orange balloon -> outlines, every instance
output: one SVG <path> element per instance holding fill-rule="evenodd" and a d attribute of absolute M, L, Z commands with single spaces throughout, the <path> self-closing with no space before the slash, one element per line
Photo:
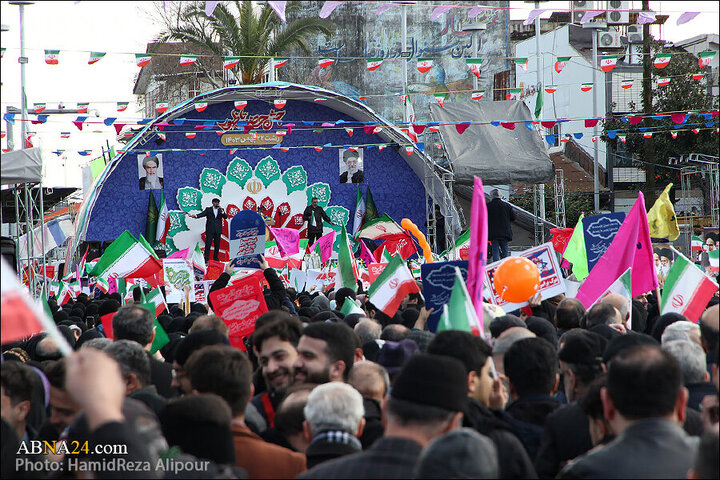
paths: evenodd
<path fill-rule="evenodd" d="M 526 302 L 534 295 L 538 292 L 540 285 L 540 273 L 536 265 L 530 260 L 524 257 L 512 257 L 507 259 L 495 270 L 493 282 L 496 293 L 507 302 L 516 303 Z"/>
<path fill-rule="evenodd" d="M 401 227 L 406 230 L 417 238 L 418 243 L 423 251 L 423 256 L 427 263 L 433 263 L 433 259 L 431 250 L 428 242 L 425 236 L 413 222 L 407 218 L 403 218 L 401 222 Z"/>

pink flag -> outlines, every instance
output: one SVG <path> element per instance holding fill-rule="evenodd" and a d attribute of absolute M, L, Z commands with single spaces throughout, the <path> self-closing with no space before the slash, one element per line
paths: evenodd
<path fill-rule="evenodd" d="M 287 257 L 299 253 L 299 230 L 288 228 L 276 228 L 268 227 L 276 242 L 281 257 Z"/>
<path fill-rule="evenodd" d="M 688 22 L 694 19 L 701 12 L 697 12 L 689 11 L 688 12 L 684 12 L 677 20 L 677 25 L 680 25 Z"/>
<path fill-rule="evenodd" d="M 480 336 L 484 336 L 483 313 L 483 285 L 487 255 L 488 228 L 487 211 L 482 180 L 478 177 L 474 177 L 474 187 L 471 210 L 470 246 L 467 282 L 467 289 L 476 311 L 479 323 Z"/>
<path fill-rule="evenodd" d="M 366 244 L 359 238 L 359 242 L 361 245 L 360 258 L 364 261 L 366 266 L 371 265 L 369 264 L 377 263 L 373 255 L 370 251 Z"/>
<path fill-rule="evenodd" d="M 319 238 L 310 248 L 311 252 L 318 248 L 319 248 L 321 261 L 323 263 L 327 262 L 330 258 L 332 254 L 333 250 L 333 245 L 335 241 L 335 236 L 337 232 L 335 230 Z"/>
<path fill-rule="evenodd" d="M 188 248 L 181 250 L 177 251 L 170 255 L 165 258 L 181 258 L 185 259 L 188 257 L 189 253 L 189 248 Z"/>
<path fill-rule="evenodd" d="M 287 1 L 268 1 L 269 5 L 278 16 L 282 22 L 282 23 L 286 23 L 285 10 Z"/>
<path fill-rule="evenodd" d="M 650 238 L 648 222 L 644 204 L 644 195 L 639 191 L 638 198 L 619 229 L 607 250 L 601 257 L 580 288 L 576 297 L 588 309 L 611 285 L 618 278 L 629 268 L 632 268 L 632 282 L 631 293 L 633 297 L 655 289 L 658 285 L 653 260 L 653 252 Z"/>

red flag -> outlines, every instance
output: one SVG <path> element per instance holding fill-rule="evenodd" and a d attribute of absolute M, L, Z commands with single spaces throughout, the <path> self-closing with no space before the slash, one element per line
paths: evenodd
<path fill-rule="evenodd" d="M 268 311 L 264 298 L 262 286 L 257 276 L 252 275 L 236 282 L 229 286 L 209 294 L 209 298 L 212 304 L 214 312 L 221 317 L 229 329 L 229 339 L 232 346 L 241 350 L 245 350 L 243 339 L 253 333 L 255 326 L 255 320 L 262 314 Z"/>
<path fill-rule="evenodd" d="M 105 336 L 110 339 L 114 339 L 113 335 L 112 320 L 115 313 L 114 311 L 100 317 L 101 322 Z"/>
<path fill-rule="evenodd" d="M 382 248 L 385 247 L 390 254 L 393 255 L 399 253 L 404 260 L 408 258 L 418 251 L 415 246 L 411 236 L 406 233 L 399 233 L 380 237 L 386 241 L 374 252 L 375 258 L 379 258 L 382 253 Z"/>
<path fill-rule="evenodd" d="M 554 228 L 549 230 L 552 235 L 552 239 L 551 239 L 555 251 L 561 254 L 563 254 L 572 235 L 574 228 Z"/>

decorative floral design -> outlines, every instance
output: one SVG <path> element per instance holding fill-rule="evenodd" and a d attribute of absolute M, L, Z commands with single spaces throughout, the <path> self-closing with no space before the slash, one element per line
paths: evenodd
<path fill-rule="evenodd" d="M 204 168 L 200 178 L 200 186 L 202 191 L 206 193 L 213 193 L 219 195 L 221 194 L 223 186 L 227 181 L 224 175 L 220 171 L 213 168 Z"/>

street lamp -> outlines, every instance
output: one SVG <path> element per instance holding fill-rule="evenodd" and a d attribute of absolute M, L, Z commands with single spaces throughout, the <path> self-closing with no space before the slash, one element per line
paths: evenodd
<path fill-rule="evenodd" d="M 593 87 L 592 91 L 593 107 L 593 119 L 598 118 L 597 105 L 597 86 L 596 82 L 598 63 L 598 42 L 597 38 L 600 30 L 606 30 L 608 25 L 604 22 L 598 21 L 584 23 L 581 28 L 587 28 L 592 30 L 592 79 Z M 594 142 L 593 180 L 594 202 L 594 209 L 597 214 L 600 209 L 599 186 L 599 161 L 598 142 L 597 138 Z M 598 133 L 597 122 L 593 128 L 593 137 L 597 137 Z"/>

